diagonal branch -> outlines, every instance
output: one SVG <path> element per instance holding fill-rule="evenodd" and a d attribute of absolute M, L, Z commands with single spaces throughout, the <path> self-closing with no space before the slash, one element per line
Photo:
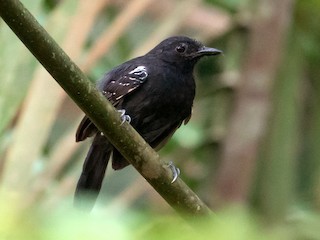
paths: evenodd
<path fill-rule="evenodd" d="M 30 51 L 39 61 L 66 92 L 104 134 L 109 140 L 121 153 L 139 172 L 172 207 L 181 213 L 187 213 L 195 215 L 211 214 L 210 210 L 188 186 L 180 179 L 171 185 L 172 174 L 170 170 L 164 162 L 160 159 L 158 155 L 129 124 L 126 123 L 121 126 L 121 121 L 118 114 L 114 108 L 102 95 L 75 64 L 39 24 L 27 9 L 17 0 L 0 0 L 0 14 L 3 19 Z"/>

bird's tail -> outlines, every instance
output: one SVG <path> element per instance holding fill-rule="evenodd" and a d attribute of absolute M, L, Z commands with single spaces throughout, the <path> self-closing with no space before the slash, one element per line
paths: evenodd
<path fill-rule="evenodd" d="M 77 184 L 74 199 L 74 203 L 75 207 L 85 210 L 90 211 L 93 207 L 100 191 L 102 183 L 111 153 L 113 148 L 106 138 L 98 133 L 95 137 L 89 151 L 87 155 L 84 163 L 82 172 Z"/>

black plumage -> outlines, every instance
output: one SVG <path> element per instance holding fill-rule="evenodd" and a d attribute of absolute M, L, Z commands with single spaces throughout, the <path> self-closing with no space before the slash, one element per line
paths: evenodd
<path fill-rule="evenodd" d="M 125 110 L 125 114 L 130 116 L 131 124 L 151 146 L 157 150 L 161 148 L 180 126 L 184 121 L 185 125 L 190 119 L 193 102 L 195 94 L 195 84 L 193 76 L 193 70 L 195 65 L 200 58 L 206 55 L 216 55 L 222 52 L 213 48 L 207 48 L 200 43 L 187 37 L 179 36 L 177 37 L 171 37 L 163 41 L 145 55 L 128 61 L 120 65 L 104 75 L 102 79 L 98 84 L 98 88 L 115 107 L 120 110 Z M 113 169 L 118 170 L 130 165 L 108 141 L 94 125 L 86 115 L 79 125 L 76 135 L 76 141 L 81 141 L 89 137 L 94 136 L 93 142 L 85 160 L 82 173 L 78 182 L 75 195 L 75 205 L 81 205 L 83 196 L 90 195 L 93 203 L 99 193 L 109 159 L 112 153 L 112 165 Z M 91 209 L 93 205 L 85 205 Z"/>

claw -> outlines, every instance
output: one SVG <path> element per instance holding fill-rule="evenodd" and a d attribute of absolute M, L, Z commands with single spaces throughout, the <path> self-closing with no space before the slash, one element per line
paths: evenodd
<path fill-rule="evenodd" d="M 177 179 L 180 174 L 180 169 L 176 167 L 175 166 L 172 161 L 169 161 L 168 166 L 171 170 L 173 174 L 173 178 L 171 182 L 172 183 L 174 183 Z"/>
<path fill-rule="evenodd" d="M 125 109 L 121 109 L 117 111 L 120 113 L 120 117 L 122 121 L 121 124 L 121 125 L 125 122 L 131 123 L 129 122 L 131 122 L 131 118 L 130 116 L 125 114 Z"/>

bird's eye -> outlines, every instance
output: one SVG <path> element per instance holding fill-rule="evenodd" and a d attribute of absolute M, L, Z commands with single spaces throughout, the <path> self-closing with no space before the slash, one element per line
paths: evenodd
<path fill-rule="evenodd" d="M 182 44 L 184 45 L 180 45 L 176 47 L 176 51 L 179 53 L 184 53 L 185 52 L 187 48 L 186 45 Z"/>

